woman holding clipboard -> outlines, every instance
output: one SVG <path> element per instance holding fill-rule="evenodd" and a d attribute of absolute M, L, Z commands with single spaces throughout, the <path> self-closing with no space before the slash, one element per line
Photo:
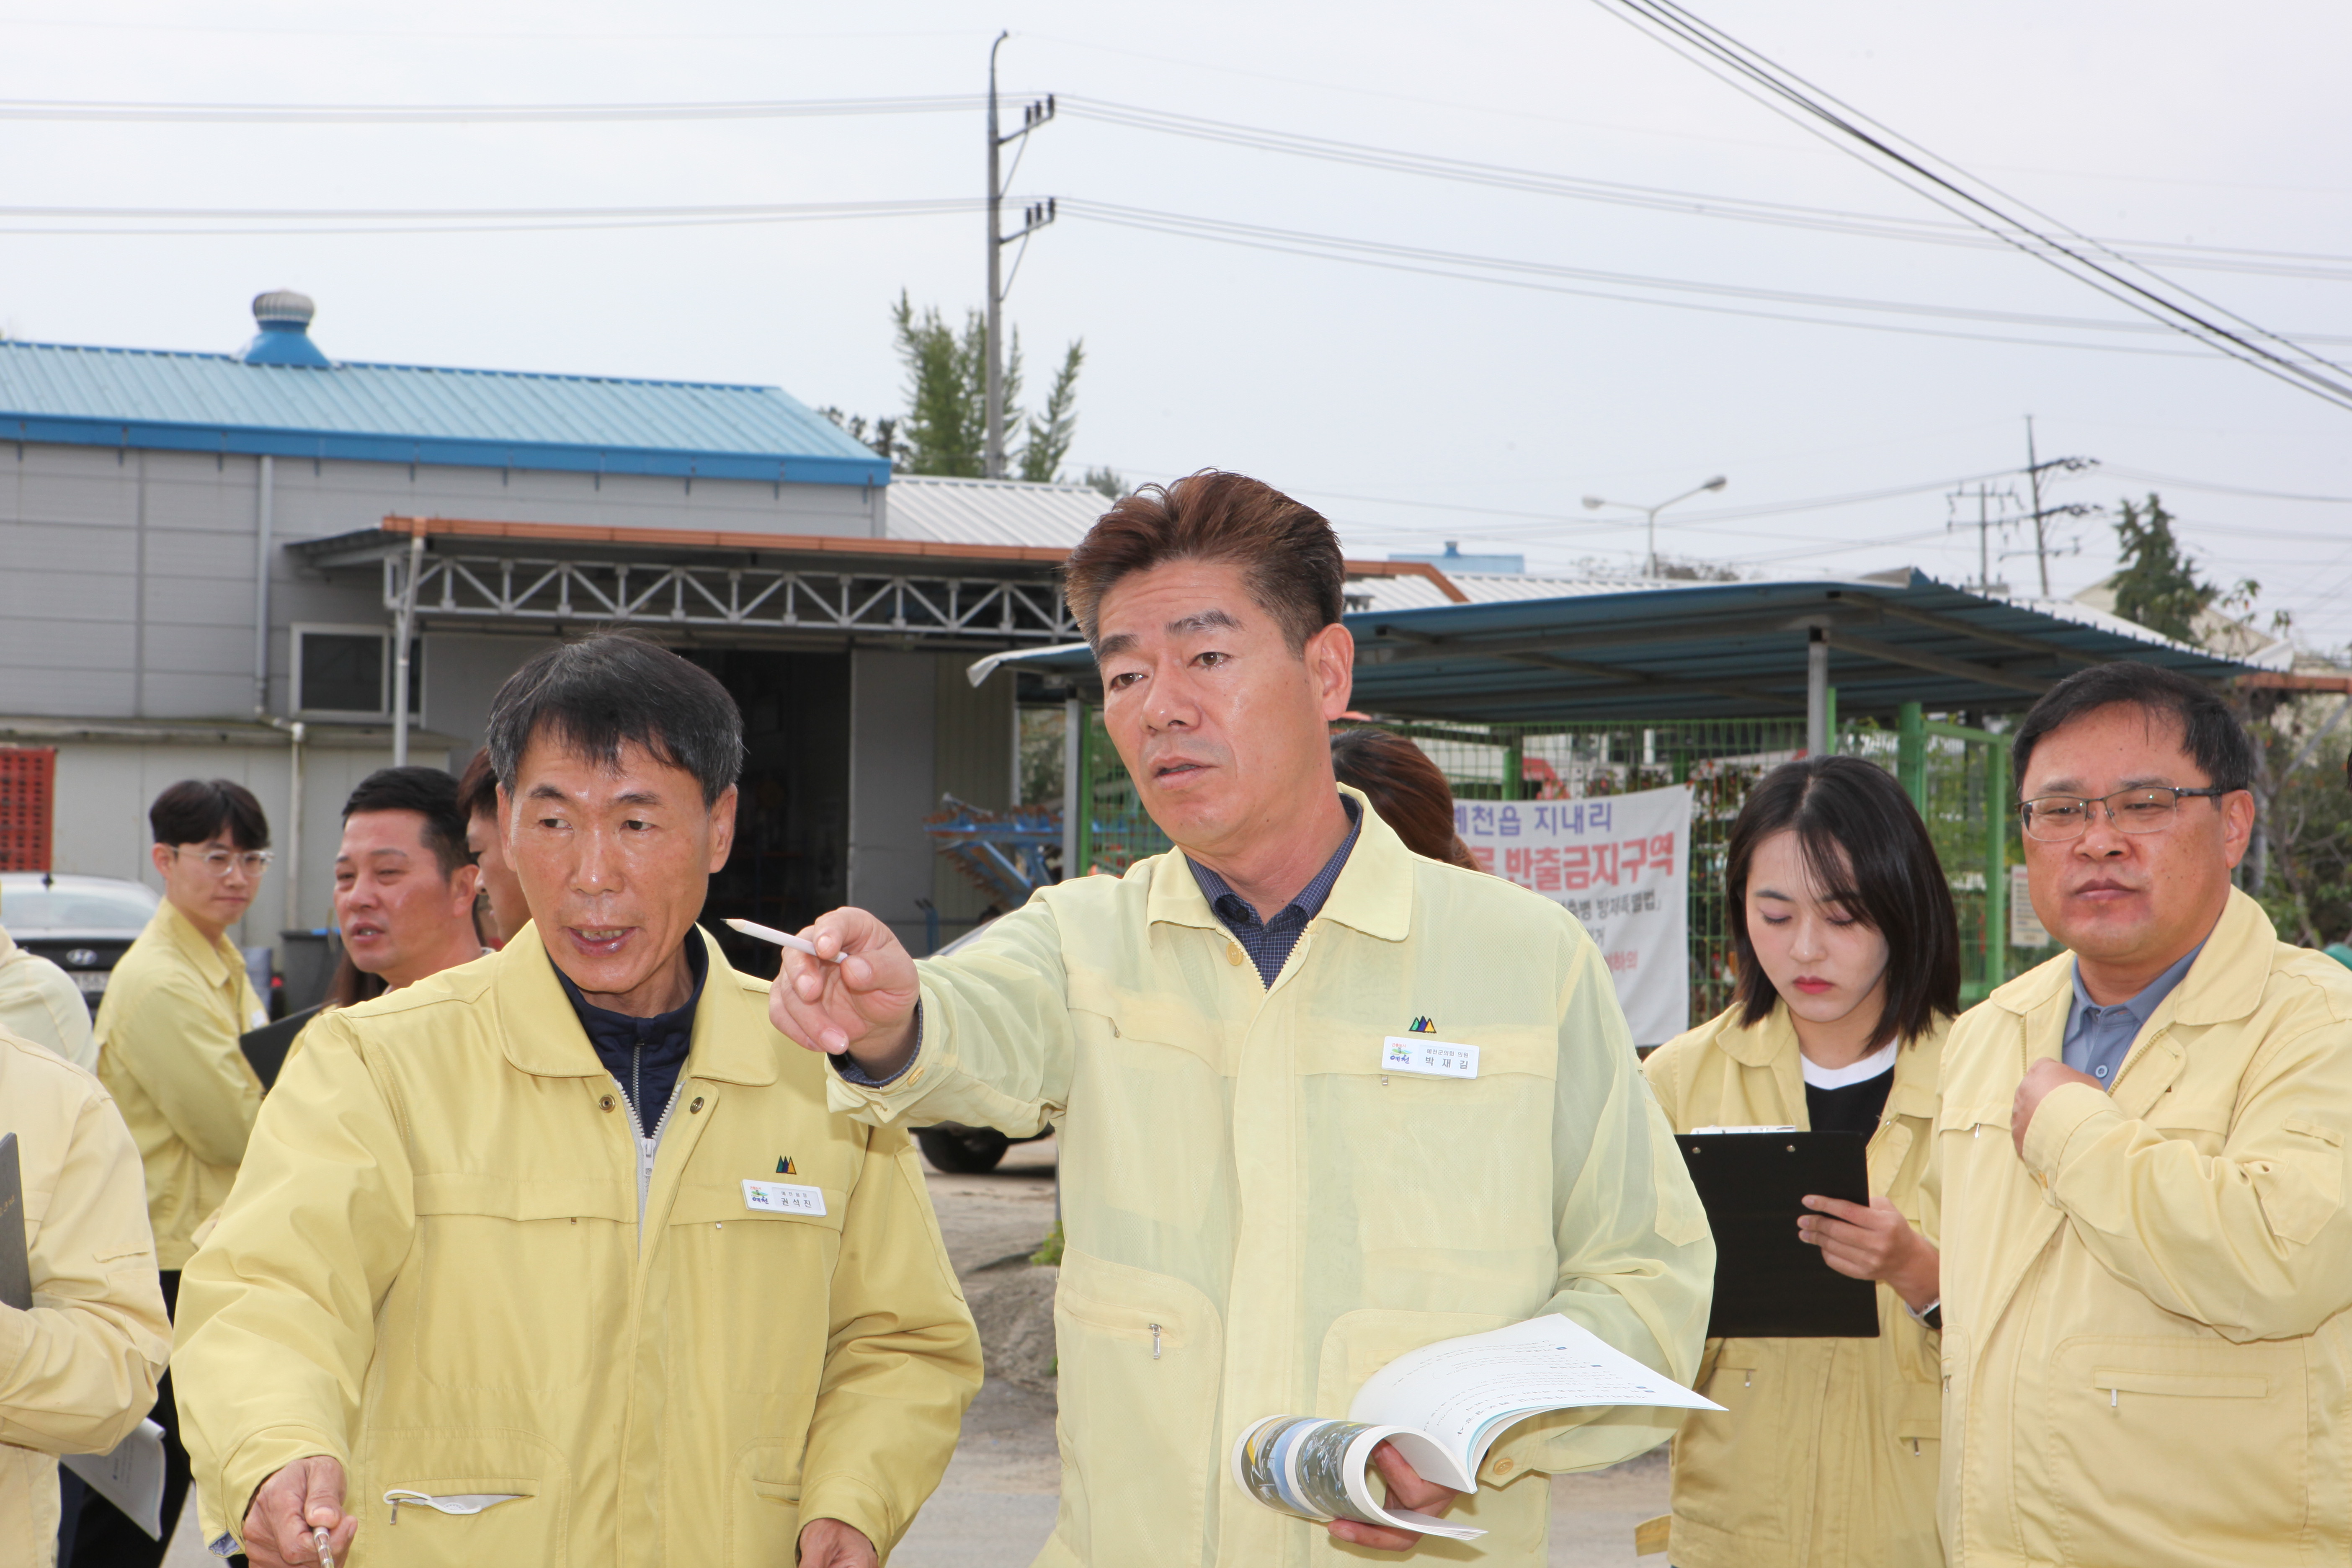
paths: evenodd
<path fill-rule="evenodd" d="M 1939 1455 L 1938 1259 L 1935 1215 L 1921 1191 L 1931 1143 L 1940 1046 L 1959 1002 L 1957 922 L 1946 878 L 1920 816 L 1891 774 L 1858 758 L 1830 756 L 1792 761 L 1764 776 L 1733 824 L 1725 888 L 1739 977 L 1735 1001 L 1723 1014 L 1660 1047 L 1643 1065 L 1650 1084 L 1678 1134 L 1702 1128 L 1777 1127 L 1868 1134 L 1869 1205 L 1811 1196 L 1799 1231 L 1833 1270 L 1879 1282 L 1877 1338 L 1709 1339 L 1696 1387 L 1727 1411 L 1694 1414 L 1674 1441 L 1669 1561 L 1677 1568 L 1862 1568 L 1942 1564 L 1935 1516 Z M 1654 1521 L 1643 1530 L 1644 1550 L 1656 1551 Z"/>

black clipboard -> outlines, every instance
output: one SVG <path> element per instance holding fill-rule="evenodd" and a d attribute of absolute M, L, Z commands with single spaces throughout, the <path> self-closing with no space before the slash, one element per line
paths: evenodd
<path fill-rule="evenodd" d="M 260 1079 L 265 1092 L 272 1088 L 295 1039 L 306 1024 L 325 1007 L 322 1003 L 239 1036 L 239 1047 Z"/>
<path fill-rule="evenodd" d="M 0 1136 L 0 1303 L 27 1312 L 33 1305 L 28 1258 L 18 1140 L 14 1131 Z"/>
<path fill-rule="evenodd" d="M 1709 1219 L 1718 1255 L 1707 1336 L 1764 1338 L 1878 1337 L 1876 1283 L 1839 1274 L 1799 1234 L 1796 1220 L 1809 1212 L 1801 1200 L 1809 1194 L 1868 1204 L 1867 1136 L 1855 1132 L 1729 1132 L 1678 1135 L 1676 1141 Z"/>

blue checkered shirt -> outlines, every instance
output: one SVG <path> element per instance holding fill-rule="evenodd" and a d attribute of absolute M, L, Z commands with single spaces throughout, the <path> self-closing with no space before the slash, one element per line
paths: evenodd
<path fill-rule="evenodd" d="M 1186 861 L 1213 910 L 1252 961 L 1265 986 L 1271 987 L 1305 930 L 1324 906 L 1360 834 L 1360 808 L 1353 798 L 1340 797 L 1352 824 L 1348 837 L 1313 879 L 1269 921 L 1261 921 L 1255 910 L 1216 873 L 1187 857 Z"/>

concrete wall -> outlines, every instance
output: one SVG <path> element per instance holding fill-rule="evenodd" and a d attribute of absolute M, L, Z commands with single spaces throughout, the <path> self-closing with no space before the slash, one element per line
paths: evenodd
<path fill-rule="evenodd" d="M 975 689 L 965 675 L 971 656 L 951 654 L 934 657 L 934 784 L 931 809 L 936 811 L 940 795 L 950 795 L 973 805 L 1000 810 L 1013 805 L 1013 679 L 1001 674 Z M 993 901 L 946 858 L 934 853 L 932 899 L 949 924 L 942 929 L 943 942 L 962 934 L 971 927 L 951 922 L 969 921 L 982 914 Z"/>
<path fill-rule="evenodd" d="M 924 952 L 925 921 L 917 900 L 931 897 L 935 886 L 930 847 L 920 819 L 937 807 L 933 784 L 938 655 L 858 648 L 851 658 L 848 901 L 887 921 L 913 952 Z"/>
<path fill-rule="evenodd" d="M 277 857 L 252 907 L 229 934 L 239 946 L 275 945 L 287 921 L 286 889 L 292 879 L 298 893 L 292 924 L 299 931 L 324 927 L 331 918 L 332 859 L 341 838 L 341 805 L 362 777 L 392 761 L 388 749 L 304 747 L 303 819 L 299 836 L 290 824 L 291 746 L 284 745 L 90 742 L 58 744 L 53 870 L 141 880 L 161 891 L 162 885 L 152 863 L 148 806 L 168 784 L 188 777 L 232 779 L 254 792 L 268 819 Z M 412 762 L 447 766 L 446 752 L 412 752 Z"/>

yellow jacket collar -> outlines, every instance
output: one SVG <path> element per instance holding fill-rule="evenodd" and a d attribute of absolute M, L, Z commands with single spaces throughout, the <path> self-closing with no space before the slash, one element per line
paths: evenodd
<path fill-rule="evenodd" d="M 2256 1009 L 2270 975 L 2270 950 L 2277 942 L 2275 928 L 2256 900 L 2232 887 L 2222 913 L 2191 968 L 2158 1010 L 2185 1025 L 2203 1025 L 2245 1018 Z M 2070 957 L 2043 963 L 1990 994 L 1988 1002 L 2020 1016 L 2071 997 L 2074 966 Z"/>
<path fill-rule="evenodd" d="M 218 942 L 209 941 L 168 898 L 161 902 L 149 928 L 168 942 L 186 957 L 209 984 L 217 986 L 228 980 L 230 965 L 220 948 L 226 941 L 225 934 Z"/>
<path fill-rule="evenodd" d="M 1784 1062 L 1793 1066 L 1798 1095 L 1801 1096 L 1801 1050 L 1786 1002 L 1777 1002 L 1768 1017 L 1748 1027 L 1733 1023 L 1717 1032 L 1714 1043 L 1724 1053 L 1746 1067 L 1767 1068 Z M 1939 1054 L 1927 1048 L 1949 1025 L 1946 1019 L 1933 1033 L 1906 1044 L 1896 1054 L 1888 1103 L 1897 1115 L 1933 1116 L 1936 1100 Z"/>
<path fill-rule="evenodd" d="M 524 926 L 497 955 L 493 991 L 499 1016 L 501 1047 L 509 1062 L 519 1070 L 540 1077 L 599 1077 L 608 1072 L 586 1036 L 533 924 Z M 691 938 L 705 942 L 709 965 L 683 1076 L 748 1084 L 772 1083 L 778 1073 L 773 1053 L 761 1048 L 770 1031 L 762 1016 L 756 1028 L 747 1028 L 739 1012 L 749 994 L 714 941 L 697 925 Z"/>
<path fill-rule="evenodd" d="M 1380 940 L 1402 941 L 1409 933 L 1412 888 L 1412 856 L 1360 791 L 1340 784 L 1340 794 L 1353 797 L 1360 808 L 1360 824 L 1355 845 L 1318 918 L 1328 918 Z M 1180 848 L 1161 858 L 1147 899 L 1147 921 L 1218 930 L 1223 928 Z"/>

